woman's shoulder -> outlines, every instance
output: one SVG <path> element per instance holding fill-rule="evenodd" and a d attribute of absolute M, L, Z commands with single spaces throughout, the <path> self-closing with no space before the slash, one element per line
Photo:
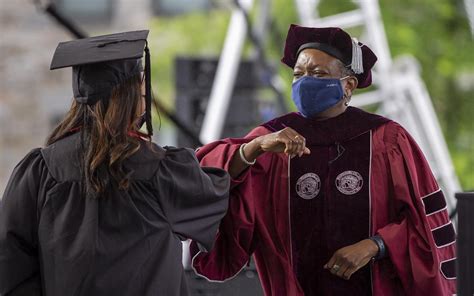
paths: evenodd
<path fill-rule="evenodd" d="M 51 179 L 52 182 L 54 179 L 49 171 L 47 164 L 42 154 L 42 148 L 34 148 L 24 156 L 22 160 L 20 160 L 13 170 L 9 183 L 12 183 L 9 185 L 20 184 L 38 184 L 42 180 Z"/>
<path fill-rule="evenodd" d="M 59 140 L 41 149 L 41 154 L 44 159 L 45 163 L 53 177 L 59 182 L 75 180 L 79 180 L 80 176 L 78 168 L 79 164 L 79 156 L 78 151 L 81 146 L 79 133 L 75 133 Z"/>
<path fill-rule="evenodd" d="M 45 166 L 44 159 L 42 155 L 42 148 L 37 147 L 39 148 L 34 148 L 24 156 L 22 160 L 16 165 L 14 170 L 22 169 L 24 170 L 29 168 L 30 169 L 34 167 L 41 167 Z"/>
<path fill-rule="evenodd" d="M 150 162 L 158 161 L 156 162 L 166 161 L 172 159 L 188 159 L 191 157 L 195 157 L 195 152 L 193 149 L 184 147 L 182 148 L 171 146 L 161 146 L 155 142 L 141 141 L 141 145 L 139 150 L 131 157 L 136 160 L 140 159 L 142 161 L 152 161 Z"/>
<path fill-rule="evenodd" d="M 196 155 L 195 150 L 190 148 L 182 147 L 166 146 L 162 148 L 164 153 L 162 160 L 163 166 L 174 167 L 179 166 L 177 167 L 188 166 L 194 166 L 199 165 Z"/>
<path fill-rule="evenodd" d="M 149 179 L 155 175 L 164 167 L 168 169 L 178 169 L 184 166 L 191 166 L 198 165 L 194 150 L 187 148 L 180 148 L 169 146 L 165 146 L 163 147 L 153 142 L 141 142 L 141 148 L 127 160 L 126 165 L 127 166 L 134 171 L 135 177 L 139 179 Z"/>

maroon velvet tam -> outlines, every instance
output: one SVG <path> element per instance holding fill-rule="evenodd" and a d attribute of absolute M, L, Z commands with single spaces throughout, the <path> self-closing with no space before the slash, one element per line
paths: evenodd
<path fill-rule="evenodd" d="M 319 28 L 304 27 L 293 24 L 291 24 L 289 28 L 285 44 L 284 55 L 281 60 L 285 64 L 292 68 L 294 67 L 300 52 L 307 48 L 314 48 L 322 51 L 341 60 L 347 67 L 352 69 L 358 79 L 358 84 L 357 88 L 364 88 L 370 86 L 372 82 L 371 70 L 377 60 L 376 56 L 369 47 L 362 43 L 352 39 L 350 35 L 340 28 L 333 27 Z"/>

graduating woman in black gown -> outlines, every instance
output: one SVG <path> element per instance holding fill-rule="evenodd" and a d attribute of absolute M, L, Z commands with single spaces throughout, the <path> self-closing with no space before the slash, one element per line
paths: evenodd
<path fill-rule="evenodd" d="M 192 150 L 161 147 L 151 142 L 149 54 L 146 44 L 147 31 L 136 31 L 96 37 L 61 43 L 56 50 L 51 69 L 73 66 L 73 82 L 74 100 L 68 113 L 48 139 L 46 147 L 32 150 L 15 168 L 0 203 L 0 295 L 186 295 L 187 291 L 181 259 L 182 249 L 181 240 L 188 238 L 198 241 L 203 248 L 210 249 L 220 220 L 227 210 L 229 179 L 224 170 L 200 167 Z M 140 133 L 139 128 L 143 122 L 147 123 L 147 134 Z M 145 48 L 145 71 L 142 71 L 141 60 Z"/>

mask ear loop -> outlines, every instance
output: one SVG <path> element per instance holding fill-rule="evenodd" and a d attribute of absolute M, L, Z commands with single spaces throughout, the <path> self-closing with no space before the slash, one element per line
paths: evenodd
<path fill-rule="evenodd" d="M 351 77 L 351 75 L 347 75 L 339 79 L 341 81 L 347 78 Z"/>
<path fill-rule="evenodd" d="M 341 81 L 347 78 L 351 77 L 351 75 L 347 75 L 343 77 L 338 80 Z M 346 99 L 347 97 L 347 96 L 344 91 L 343 89 L 343 99 Z M 350 103 L 346 101 L 344 104 L 346 106 L 350 105 L 348 104 Z"/>

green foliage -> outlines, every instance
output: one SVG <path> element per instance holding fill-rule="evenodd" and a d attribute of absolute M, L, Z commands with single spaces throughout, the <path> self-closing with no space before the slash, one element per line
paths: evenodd
<path fill-rule="evenodd" d="M 457 173 L 465 190 L 474 189 L 474 126 L 472 118 L 474 111 L 474 43 L 466 18 L 462 1 L 404 0 L 380 0 L 380 6 L 391 53 L 394 58 L 401 55 L 410 54 L 416 57 L 422 68 L 422 77 L 426 84 L 441 123 Z M 155 91 L 168 106 L 173 106 L 174 86 L 173 61 L 175 56 L 181 54 L 215 56 L 219 54 L 226 34 L 229 17 L 229 12 L 225 10 L 214 10 L 206 13 L 191 14 L 174 18 L 156 18 L 152 24 L 152 33 L 153 71 Z M 285 91 L 289 106 L 293 107 L 290 99 L 292 70 L 278 62 L 283 51 L 284 39 L 290 23 L 299 23 L 294 1 L 284 0 L 273 0 L 271 4 L 272 24 L 265 45 L 267 55 L 277 68 L 280 75 L 286 84 Z M 321 17 L 350 10 L 356 8 L 355 4 L 348 0 L 326 0 L 320 2 L 319 11 Z M 247 56 L 252 53 L 252 46 L 247 42 L 244 52 Z M 254 22 L 259 13 L 254 10 L 251 15 Z M 350 32 L 357 34 L 360 30 L 355 29 Z"/>
<path fill-rule="evenodd" d="M 175 56 L 215 56 L 219 55 L 227 29 L 229 17 L 229 12 L 213 10 L 208 12 L 189 14 L 180 17 L 160 18 L 154 18 L 151 24 L 150 46 L 152 49 L 152 75 L 154 91 L 158 98 L 166 105 L 173 109 L 175 93 L 175 83 L 174 62 Z"/>
<path fill-rule="evenodd" d="M 469 28 L 462 1 L 453 1 L 407 0 L 393 1 L 385 0 L 380 3 L 386 31 L 392 55 L 396 57 L 403 54 L 410 54 L 416 57 L 422 66 L 422 77 L 426 84 L 441 123 L 457 173 L 464 189 L 474 189 L 474 127 L 472 119 L 474 112 L 474 42 Z M 460 84 L 466 75 L 471 85 L 463 88 Z"/>

